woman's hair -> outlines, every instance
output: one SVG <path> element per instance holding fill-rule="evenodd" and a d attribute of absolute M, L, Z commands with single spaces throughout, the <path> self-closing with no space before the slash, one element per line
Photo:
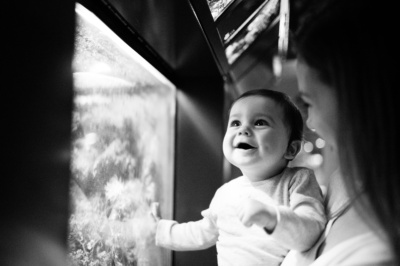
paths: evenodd
<path fill-rule="evenodd" d="M 304 17 L 302 24 L 295 34 L 295 46 L 297 58 L 316 71 L 320 80 L 335 90 L 339 105 L 339 127 L 337 139 L 340 164 L 350 191 L 355 192 L 356 182 L 360 182 L 372 205 L 373 211 L 391 238 L 393 250 L 396 255 L 400 249 L 400 176 L 398 170 L 398 158 L 400 133 L 398 129 L 399 123 L 397 91 L 400 83 L 398 71 L 398 57 L 400 47 L 394 35 L 398 32 L 397 10 L 388 4 L 369 1 L 351 0 L 335 0 L 331 1 L 320 1 L 328 4 L 312 9 L 308 15 Z"/>
<path fill-rule="evenodd" d="M 299 140 L 302 141 L 303 139 L 303 119 L 300 111 L 288 95 L 282 92 L 266 89 L 256 89 L 254 90 L 250 90 L 240 95 L 231 105 L 231 107 L 239 100 L 247 97 L 254 96 L 264 97 L 275 101 L 278 105 L 282 107 L 284 116 L 283 119 L 284 124 L 287 129 L 289 133 L 289 138 L 288 145 L 293 141 Z"/>

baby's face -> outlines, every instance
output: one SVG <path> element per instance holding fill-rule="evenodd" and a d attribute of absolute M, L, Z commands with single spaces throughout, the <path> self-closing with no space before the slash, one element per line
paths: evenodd
<path fill-rule="evenodd" d="M 223 142 L 223 152 L 228 161 L 240 169 L 244 175 L 254 175 L 263 176 L 273 174 L 278 174 L 275 172 L 285 166 L 287 162 L 284 157 L 288 144 L 288 133 L 283 121 L 283 109 L 273 100 L 265 97 L 257 96 L 249 96 L 238 101 L 234 104 L 231 110 L 227 130 Z"/>

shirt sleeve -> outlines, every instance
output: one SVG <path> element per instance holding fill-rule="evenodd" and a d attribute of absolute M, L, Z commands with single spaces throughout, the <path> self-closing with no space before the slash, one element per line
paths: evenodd
<path fill-rule="evenodd" d="M 156 245 L 158 246 L 177 251 L 199 250 L 208 248 L 214 245 L 218 238 L 218 230 L 211 216 L 209 209 L 202 211 L 203 219 L 198 221 L 183 223 L 178 223 L 172 220 L 164 220 L 162 219 L 158 222 L 156 232 Z"/>
<path fill-rule="evenodd" d="M 278 222 L 271 236 L 287 248 L 301 251 L 305 251 L 311 248 L 313 244 L 317 241 L 325 226 L 326 222 L 326 218 L 323 203 L 323 198 L 322 193 L 313 171 L 309 169 L 302 169 L 296 172 L 291 181 L 290 190 L 290 206 L 279 206 L 276 208 L 278 212 Z"/>

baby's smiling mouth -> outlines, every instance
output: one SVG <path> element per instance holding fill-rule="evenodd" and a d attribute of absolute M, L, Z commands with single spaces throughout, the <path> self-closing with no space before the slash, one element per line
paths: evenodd
<path fill-rule="evenodd" d="M 250 145 L 251 144 L 244 143 L 239 143 L 236 147 L 236 148 L 241 149 L 247 150 L 251 149 L 253 149 L 256 148 Z"/>

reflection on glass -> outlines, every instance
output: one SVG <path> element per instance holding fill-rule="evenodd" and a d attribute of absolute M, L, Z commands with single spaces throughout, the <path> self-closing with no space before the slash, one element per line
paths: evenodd
<path fill-rule="evenodd" d="M 233 0 L 207 0 L 210 10 L 214 20 L 216 20 L 218 17 L 231 2 L 233 2 Z"/>
<path fill-rule="evenodd" d="M 224 15 L 223 19 L 219 20 L 217 24 L 217 28 L 220 35 L 223 39 L 224 43 L 228 42 L 230 37 L 234 35 L 237 30 L 240 29 L 243 24 L 247 24 L 252 18 L 256 14 L 266 1 L 267 0 L 250 0 L 252 1 L 245 0 L 237 1 L 231 6 L 229 10 L 224 11 Z"/>
<path fill-rule="evenodd" d="M 175 87 L 157 71 L 120 39 L 96 17 L 82 6 L 76 4 L 77 20 L 75 54 L 73 62 L 75 95 L 74 100 L 72 149 L 71 214 L 69 222 L 69 256 L 73 265 L 137 265 L 148 266 L 169 265 L 171 253 L 154 245 L 154 230 L 155 223 L 150 215 L 150 204 L 155 201 L 160 202 L 161 212 L 164 218 L 172 218 L 174 125 L 175 117 Z"/>
<path fill-rule="evenodd" d="M 241 28 L 237 30 L 232 36 L 229 36 L 228 44 L 225 50 L 226 55 L 230 64 L 231 64 L 251 45 L 260 34 L 263 31 L 269 27 L 272 23 L 279 13 L 279 0 L 270 0 L 261 7 L 259 12 L 247 23 L 243 24 Z"/>

